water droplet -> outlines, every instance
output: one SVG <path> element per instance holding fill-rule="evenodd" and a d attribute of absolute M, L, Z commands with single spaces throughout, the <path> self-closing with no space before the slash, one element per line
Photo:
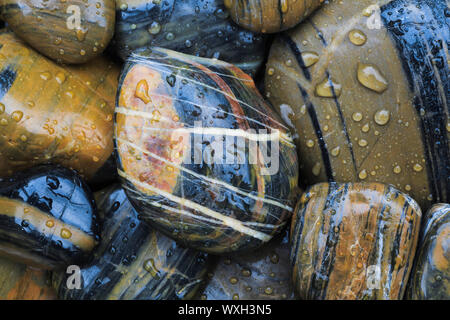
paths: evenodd
<path fill-rule="evenodd" d="M 349 38 L 352 43 L 357 46 L 361 46 L 365 44 L 367 40 L 367 36 L 360 30 L 355 29 L 349 32 Z"/>
<path fill-rule="evenodd" d="M 306 51 L 301 54 L 304 63 L 306 68 L 313 66 L 319 60 L 319 56 L 317 53 L 313 52 Z"/>
<path fill-rule="evenodd" d="M 19 122 L 23 117 L 23 112 L 21 111 L 14 111 L 11 116 L 14 121 Z"/>
<path fill-rule="evenodd" d="M 174 87 L 176 82 L 176 77 L 173 75 L 169 75 L 171 76 L 167 76 L 166 79 L 167 83 L 172 87 Z"/>
<path fill-rule="evenodd" d="M 368 6 L 370 7 L 366 7 L 363 11 L 363 15 L 366 17 L 370 17 L 373 14 L 374 10 L 373 11 L 373 6 Z"/>
<path fill-rule="evenodd" d="M 302 105 L 300 108 L 300 113 L 304 115 L 305 114 L 307 109 L 306 106 L 307 105 Z"/>
<path fill-rule="evenodd" d="M 246 277 L 250 277 L 251 275 L 251 271 L 248 269 L 243 269 L 241 272 L 242 276 Z"/>
<path fill-rule="evenodd" d="M 171 32 L 170 32 L 166 34 L 165 39 L 169 41 L 173 40 L 175 39 L 175 35 Z"/>
<path fill-rule="evenodd" d="M 60 234 L 63 239 L 69 239 L 72 235 L 71 231 L 65 228 L 62 228 Z"/>
<path fill-rule="evenodd" d="M 362 120 L 363 118 L 363 117 L 362 113 L 358 112 L 354 112 L 356 113 L 353 113 L 352 118 L 354 121 L 358 122 Z"/>
<path fill-rule="evenodd" d="M 413 166 L 413 170 L 417 172 L 421 172 L 423 170 L 423 166 L 417 163 Z"/>
<path fill-rule="evenodd" d="M 374 116 L 374 120 L 379 126 L 385 125 L 389 122 L 390 118 L 390 113 L 388 110 L 382 109 L 384 110 L 377 111 Z"/>
<path fill-rule="evenodd" d="M 271 262 L 271 263 L 276 264 L 279 262 L 279 255 L 277 253 L 273 252 L 270 256 L 270 258 L 269 258 Z"/>
<path fill-rule="evenodd" d="M 51 76 L 50 72 L 42 72 L 40 75 L 41 79 L 45 80 L 46 81 L 50 79 L 51 77 Z"/>
<path fill-rule="evenodd" d="M 387 89 L 388 85 L 387 81 L 378 69 L 374 65 L 368 64 L 358 63 L 357 76 L 358 80 L 361 84 L 367 88 L 372 90 L 378 93 L 382 93 Z"/>
<path fill-rule="evenodd" d="M 149 272 L 152 277 L 158 280 L 159 278 L 160 280 L 159 271 L 155 265 L 154 258 L 153 260 L 152 258 L 145 261 L 143 266 L 146 271 Z"/>
<path fill-rule="evenodd" d="M 146 104 L 147 104 L 152 101 L 151 100 L 150 96 L 148 94 L 149 87 L 147 81 L 144 79 L 139 81 L 136 87 L 135 94 L 135 96 L 141 100 Z"/>
<path fill-rule="evenodd" d="M 63 84 L 65 82 L 66 78 L 65 74 L 61 72 L 58 72 L 55 77 L 55 79 L 59 84 Z"/>
<path fill-rule="evenodd" d="M 306 146 L 309 148 L 312 148 L 315 144 L 313 140 L 309 140 L 306 142 Z"/>
<path fill-rule="evenodd" d="M 319 176 L 321 169 L 321 164 L 318 162 L 316 162 L 312 169 L 312 174 L 315 176 Z"/>
<path fill-rule="evenodd" d="M 402 171 L 400 166 L 398 165 L 393 168 L 393 172 L 396 174 L 400 174 L 401 172 Z"/>
<path fill-rule="evenodd" d="M 151 34 L 155 35 L 159 33 L 161 29 L 161 25 L 158 22 L 154 21 L 154 23 L 153 21 L 148 29 L 148 32 Z"/>
<path fill-rule="evenodd" d="M 367 172 L 365 169 L 363 170 L 359 173 L 359 178 L 363 180 L 367 178 Z"/>
<path fill-rule="evenodd" d="M 315 94 L 320 97 L 332 98 L 340 96 L 342 87 L 331 78 L 330 79 L 326 78 L 322 81 L 322 82 L 317 85 L 315 89 Z"/>
<path fill-rule="evenodd" d="M 271 295 L 273 292 L 273 288 L 269 287 L 266 287 L 264 291 L 266 293 L 264 294 Z"/>
<path fill-rule="evenodd" d="M 238 280 L 236 277 L 231 277 L 229 280 L 230 283 L 234 285 L 235 284 L 237 284 Z"/>
<path fill-rule="evenodd" d="M 54 221 L 52 220 L 48 220 L 46 221 L 46 225 L 48 228 L 52 228 L 54 225 Z"/>
<path fill-rule="evenodd" d="M 361 128 L 362 132 L 367 133 L 370 129 L 370 128 L 369 124 L 366 124 Z"/>
<path fill-rule="evenodd" d="M 360 139 L 358 142 L 359 146 L 364 147 L 366 147 L 368 144 L 367 140 L 363 139 Z"/>
<path fill-rule="evenodd" d="M 76 33 L 77 39 L 77 40 L 81 42 L 85 40 L 87 32 L 87 30 L 85 31 L 81 29 L 77 29 Z"/>
<path fill-rule="evenodd" d="M 333 148 L 331 152 L 331 155 L 335 157 L 337 157 L 340 153 L 340 147 L 338 146 L 334 148 Z"/>

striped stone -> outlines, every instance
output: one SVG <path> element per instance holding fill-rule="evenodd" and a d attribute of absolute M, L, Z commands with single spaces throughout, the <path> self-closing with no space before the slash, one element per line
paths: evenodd
<path fill-rule="evenodd" d="M 409 283 L 408 298 L 415 300 L 450 300 L 450 204 L 436 204 L 425 215 L 421 232 L 421 237 L 413 271 Z"/>
<path fill-rule="evenodd" d="M 238 26 L 231 20 L 222 0 L 210 0 L 201 4 L 196 0 L 175 0 L 156 2 L 152 0 L 116 0 L 116 24 L 114 40 L 116 53 L 124 60 L 135 50 L 143 47 L 156 46 L 165 48 L 192 55 L 223 60 L 238 66 L 247 73 L 255 75 L 264 61 L 266 50 L 266 40 L 263 35 L 246 30 Z"/>
<path fill-rule="evenodd" d="M 94 252 L 92 260 L 80 270 L 80 288 L 72 288 L 73 273 L 60 272 L 53 275 L 53 282 L 60 299 L 91 300 L 157 300 L 188 299 L 193 297 L 205 277 L 208 259 L 207 255 L 190 249 L 183 248 L 170 239 L 157 232 L 138 219 L 138 215 L 127 198 L 124 190 L 118 185 L 114 185 L 96 193 L 96 198 L 103 222 L 102 239 L 99 246 Z"/>
<path fill-rule="evenodd" d="M 253 249 L 268 241 L 281 230 L 292 213 L 298 178 L 298 171 L 295 145 L 283 121 L 269 108 L 257 91 L 251 78 L 235 66 L 219 61 L 190 56 L 164 49 L 155 48 L 136 52 L 128 60 L 120 79 L 120 91 L 116 109 L 115 140 L 117 148 L 119 175 L 122 179 L 125 190 L 143 218 L 162 232 L 188 246 L 209 252 L 218 253 Z M 271 162 L 261 161 L 267 145 L 266 154 L 274 158 Z M 256 156 L 261 160 L 252 162 L 251 158 Z"/>
<path fill-rule="evenodd" d="M 400 190 L 409 194 L 426 210 L 434 203 L 450 201 L 450 149 L 449 145 L 450 125 L 450 92 L 448 52 L 450 41 L 448 1 L 388 0 L 363 0 L 347 5 L 336 0 L 324 5 L 306 21 L 294 29 L 279 35 L 272 46 L 266 70 L 265 83 L 267 97 L 291 127 L 297 130 L 296 140 L 300 159 L 300 172 L 308 185 L 320 182 L 334 181 L 343 182 L 377 182 L 391 184 Z"/>
<path fill-rule="evenodd" d="M 293 218 L 290 235 L 291 243 L 290 257 L 293 268 L 293 278 L 294 286 L 301 299 L 339 300 L 402 299 L 411 269 L 417 244 L 421 219 L 421 210 L 415 201 L 405 194 L 390 186 L 376 183 L 321 183 L 311 187 L 302 195 Z"/>
<path fill-rule="evenodd" d="M 18 173 L 12 178 L 0 181 L 0 255 L 22 263 L 43 269 L 52 269 L 63 268 L 68 265 L 85 262 L 98 241 L 98 231 L 96 207 L 92 195 L 87 186 L 74 171 L 56 166 L 38 166 L 26 171 Z"/>
<path fill-rule="evenodd" d="M 223 2 L 229 11 L 232 18 L 236 23 L 244 28 L 255 32 L 270 33 L 280 32 L 293 27 L 310 15 L 313 11 L 319 7 L 323 0 L 311 0 L 307 1 L 287 0 L 246 0 L 242 1 L 236 0 L 228 0 Z"/>
<path fill-rule="evenodd" d="M 115 171 L 109 170 L 113 149 L 113 113 L 118 82 L 119 71 L 116 65 L 104 57 L 98 57 L 92 62 L 78 66 L 61 66 L 43 56 L 28 46 L 11 32 L 4 29 L 0 34 L 0 177 L 12 176 L 16 171 L 47 163 L 59 164 L 75 170 L 91 182 L 100 183 L 111 181 Z"/>

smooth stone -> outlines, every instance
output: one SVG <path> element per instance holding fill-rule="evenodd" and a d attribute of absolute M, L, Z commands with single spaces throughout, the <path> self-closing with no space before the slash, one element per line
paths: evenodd
<path fill-rule="evenodd" d="M 0 255 L 21 263 L 47 270 L 51 270 L 86 261 L 99 240 L 97 210 L 91 191 L 75 171 L 58 166 L 43 165 L 21 172 L 16 173 L 12 178 L 0 179 L 0 205 L 2 209 L 0 213 Z"/>
<path fill-rule="evenodd" d="M 68 270 L 53 274 L 53 283 L 60 299 L 91 300 L 163 300 L 186 299 L 192 298 L 203 282 L 208 265 L 208 258 L 206 254 L 182 247 L 139 220 L 139 214 L 132 206 L 122 188 L 117 185 L 113 185 L 95 194 L 103 224 L 100 244 L 93 254 L 91 261 L 76 272 Z M 76 287 L 78 280 L 80 287 Z"/>
<path fill-rule="evenodd" d="M 306 186 L 328 181 L 345 182 L 378 182 L 392 185 L 414 198 L 426 212 L 434 203 L 450 203 L 450 141 L 449 101 L 450 73 L 447 48 L 443 44 L 450 43 L 450 34 L 448 26 L 448 2 L 443 0 L 431 1 L 409 0 L 360 0 L 347 5 L 337 1 L 327 1 L 309 17 L 307 22 L 276 36 L 270 51 L 265 77 L 265 94 L 275 109 L 288 117 L 290 126 L 294 130 L 299 155 L 300 174 Z M 311 54 L 316 57 L 314 64 L 308 58 Z M 339 153 L 335 155 L 335 149 L 339 147 Z M 311 147 L 309 141 L 313 141 L 315 146 Z"/>
<path fill-rule="evenodd" d="M 290 235 L 292 276 L 294 287 L 300 299 L 315 300 L 399 300 L 403 298 L 406 288 L 417 246 L 422 215 L 419 206 L 413 199 L 391 186 L 375 183 L 321 183 L 308 188 L 302 196 L 297 206 L 292 222 Z"/>
<path fill-rule="evenodd" d="M 31 46 L 44 55 L 60 63 L 75 64 L 85 63 L 100 55 L 107 46 L 114 34 L 115 18 L 115 0 L 49 0 L 45 1 L 27 0 L 3 0 L 0 9 L 2 17 L 14 32 Z"/>
<path fill-rule="evenodd" d="M 427 213 L 423 222 L 423 227 L 421 231 L 421 238 L 417 252 L 413 271 L 411 275 L 409 283 L 408 298 L 414 300 L 450 300 L 450 204 L 435 204 Z"/>
<path fill-rule="evenodd" d="M 12 176 L 16 171 L 47 163 L 60 164 L 68 168 L 73 168 L 92 184 L 109 183 L 115 176 L 115 166 L 112 162 L 113 144 L 113 120 L 115 99 L 118 83 L 119 67 L 104 57 L 99 57 L 86 64 L 74 66 L 64 66 L 58 65 L 29 47 L 11 32 L 2 29 L 0 33 L 0 116 L 0 177 Z"/>
<path fill-rule="evenodd" d="M 164 1 L 142 0 L 117 0 L 117 12 L 116 31 L 114 39 L 116 51 L 124 60 L 136 49 L 144 47 L 157 46 L 192 55 L 223 60 L 235 64 L 247 73 L 254 76 L 266 57 L 266 38 L 262 35 L 245 30 L 235 24 L 231 19 L 223 4 L 223 0 L 170 0 Z"/>
<path fill-rule="evenodd" d="M 184 245 L 211 253 L 221 253 L 253 250 L 268 242 L 273 236 L 281 232 L 291 215 L 297 194 L 298 173 L 296 148 L 286 125 L 270 108 L 258 92 L 251 78 L 235 66 L 218 60 L 195 57 L 160 48 L 138 50 L 128 59 L 121 76 L 116 110 L 115 135 L 118 169 L 125 191 L 144 219 L 160 231 Z"/>

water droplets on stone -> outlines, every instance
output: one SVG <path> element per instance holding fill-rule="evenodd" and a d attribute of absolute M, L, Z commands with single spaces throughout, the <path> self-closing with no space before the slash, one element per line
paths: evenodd
<path fill-rule="evenodd" d="M 324 97 L 329 98 L 339 97 L 341 93 L 342 87 L 341 85 L 331 78 L 325 78 L 322 82 L 317 85 L 315 89 L 315 94 L 320 97 Z"/>
<path fill-rule="evenodd" d="M 135 96 L 141 100 L 146 104 L 147 104 L 152 101 L 151 100 L 150 96 L 148 94 L 149 87 L 147 81 L 144 79 L 139 81 L 136 87 L 135 94 Z"/>
<path fill-rule="evenodd" d="M 315 52 L 311 52 L 307 51 L 306 52 L 302 52 L 302 54 L 301 55 L 304 63 L 307 68 L 314 65 L 319 60 L 319 56 Z"/>
<path fill-rule="evenodd" d="M 390 118 L 390 113 L 388 110 L 382 109 L 384 110 L 377 111 L 374 116 L 374 120 L 377 124 L 381 126 L 385 125 L 389 122 Z"/>
<path fill-rule="evenodd" d="M 333 157 L 337 157 L 340 153 L 340 147 L 338 146 L 336 147 L 331 150 L 331 154 Z"/>
<path fill-rule="evenodd" d="M 160 279 L 159 272 L 160 271 L 156 268 L 154 258 L 153 260 L 152 258 L 145 261 L 143 266 L 146 271 L 149 272 L 152 277 L 158 280 Z"/>
<path fill-rule="evenodd" d="M 354 121 L 358 122 L 362 120 L 363 118 L 363 117 L 362 113 L 358 112 L 354 112 L 356 113 L 353 113 L 352 118 Z"/>
<path fill-rule="evenodd" d="M 378 68 L 371 64 L 358 63 L 357 72 L 357 77 L 359 82 L 365 87 L 378 93 L 384 92 L 388 87 L 388 82 L 378 69 Z"/>
<path fill-rule="evenodd" d="M 320 174 L 321 168 L 321 164 L 318 162 L 316 162 L 312 169 L 312 174 L 315 176 L 319 176 Z"/>
<path fill-rule="evenodd" d="M 176 77 L 174 75 L 170 75 L 166 77 L 166 80 L 168 84 L 172 87 L 174 87 L 176 82 Z"/>
<path fill-rule="evenodd" d="M 361 46 L 365 44 L 367 40 L 367 36 L 361 30 L 355 29 L 353 30 L 351 30 L 348 35 L 351 42 L 352 43 L 357 46 Z"/>
<path fill-rule="evenodd" d="M 161 25 L 158 22 L 154 21 L 150 24 L 150 27 L 148 28 L 148 32 L 151 34 L 155 35 L 159 33 L 161 29 Z"/>
<path fill-rule="evenodd" d="M 358 175 L 361 180 L 362 180 L 366 179 L 368 175 L 366 170 L 365 169 L 361 171 L 360 171 L 359 175 Z"/>

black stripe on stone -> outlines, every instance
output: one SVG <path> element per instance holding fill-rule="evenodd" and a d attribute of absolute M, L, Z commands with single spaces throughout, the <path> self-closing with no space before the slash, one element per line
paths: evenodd
<path fill-rule="evenodd" d="M 30 255 L 40 256 L 44 260 L 48 261 L 52 266 L 59 265 L 64 265 L 70 263 L 75 259 L 79 262 L 79 257 L 83 256 L 82 250 L 74 245 L 75 244 L 68 239 L 64 239 L 56 234 L 47 234 L 39 232 L 33 224 L 16 216 L 14 217 L 9 216 L 0 213 L 0 243 L 8 243 L 25 251 L 30 253 Z"/>
<path fill-rule="evenodd" d="M 403 63 L 403 68 L 407 76 L 411 90 L 415 95 L 414 104 L 421 123 L 422 137 L 424 148 L 430 187 L 434 202 L 448 202 L 450 198 L 450 153 L 446 127 L 449 116 L 450 90 L 449 78 L 450 74 L 446 53 L 446 48 L 450 47 L 450 38 L 448 10 L 446 0 L 394 0 L 381 8 L 381 16 L 389 34 L 395 43 Z M 420 10 L 420 14 L 416 13 Z"/>
<path fill-rule="evenodd" d="M 326 297 L 329 281 L 329 278 L 333 271 L 334 262 L 335 262 L 337 244 L 339 240 L 340 232 L 340 227 L 336 233 L 334 230 L 337 216 L 337 212 L 329 218 L 329 229 L 326 242 L 324 253 L 321 261 L 320 274 L 327 280 L 323 281 L 321 290 L 318 294 L 319 299 L 323 300 L 327 298 Z M 344 199 L 343 195 L 348 195 L 349 184 L 345 184 L 343 191 L 337 192 L 338 187 L 340 186 L 336 183 L 330 183 L 329 195 L 323 213 L 330 212 L 326 209 L 332 209 L 336 204 L 336 199 Z M 323 215 L 326 220 L 328 218 Z M 322 230 L 324 225 L 322 224 Z"/>
<path fill-rule="evenodd" d="M 283 29 L 283 18 L 284 14 L 283 13 L 281 1 L 283 0 L 278 0 L 278 3 L 277 8 L 279 12 L 280 18 L 280 25 L 279 23 L 280 30 Z"/>
<path fill-rule="evenodd" d="M 322 131 L 316 114 L 314 105 L 312 104 L 306 91 L 301 85 L 297 83 L 299 89 L 305 102 L 315 133 L 318 139 L 319 146 L 321 151 L 322 159 L 324 163 L 326 175 L 329 182 L 334 181 L 330 159 L 327 146 L 324 140 Z"/>
<path fill-rule="evenodd" d="M 328 45 L 327 42 L 324 37 L 322 32 L 319 29 L 311 20 L 312 19 L 308 19 L 309 22 L 315 30 L 318 36 L 322 43 L 325 47 Z"/>
<path fill-rule="evenodd" d="M 294 55 L 298 64 L 302 71 L 305 77 L 308 81 L 311 81 L 311 75 L 308 69 L 305 64 L 301 54 L 301 52 L 296 43 L 292 40 L 290 36 L 285 33 L 280 33 L 279 38 L 287 45 Z"/>
<path fill-rule="evenodd" d="M 356 162 L 353 149 L 353 145 L 348 133 L 347 126 L 345 119 L 343 115 L 341 107 L 337 97 L 333 82 L 332 83 L 331 77 L 328 71 L 326 73 L 333 96 L 333 99 L 337 109 L 343 128 L 343 130 L 347 140 L 347 144 L 350 150 L 351 155 L 353 164 L 356 173 L 358 171 Z"/>

